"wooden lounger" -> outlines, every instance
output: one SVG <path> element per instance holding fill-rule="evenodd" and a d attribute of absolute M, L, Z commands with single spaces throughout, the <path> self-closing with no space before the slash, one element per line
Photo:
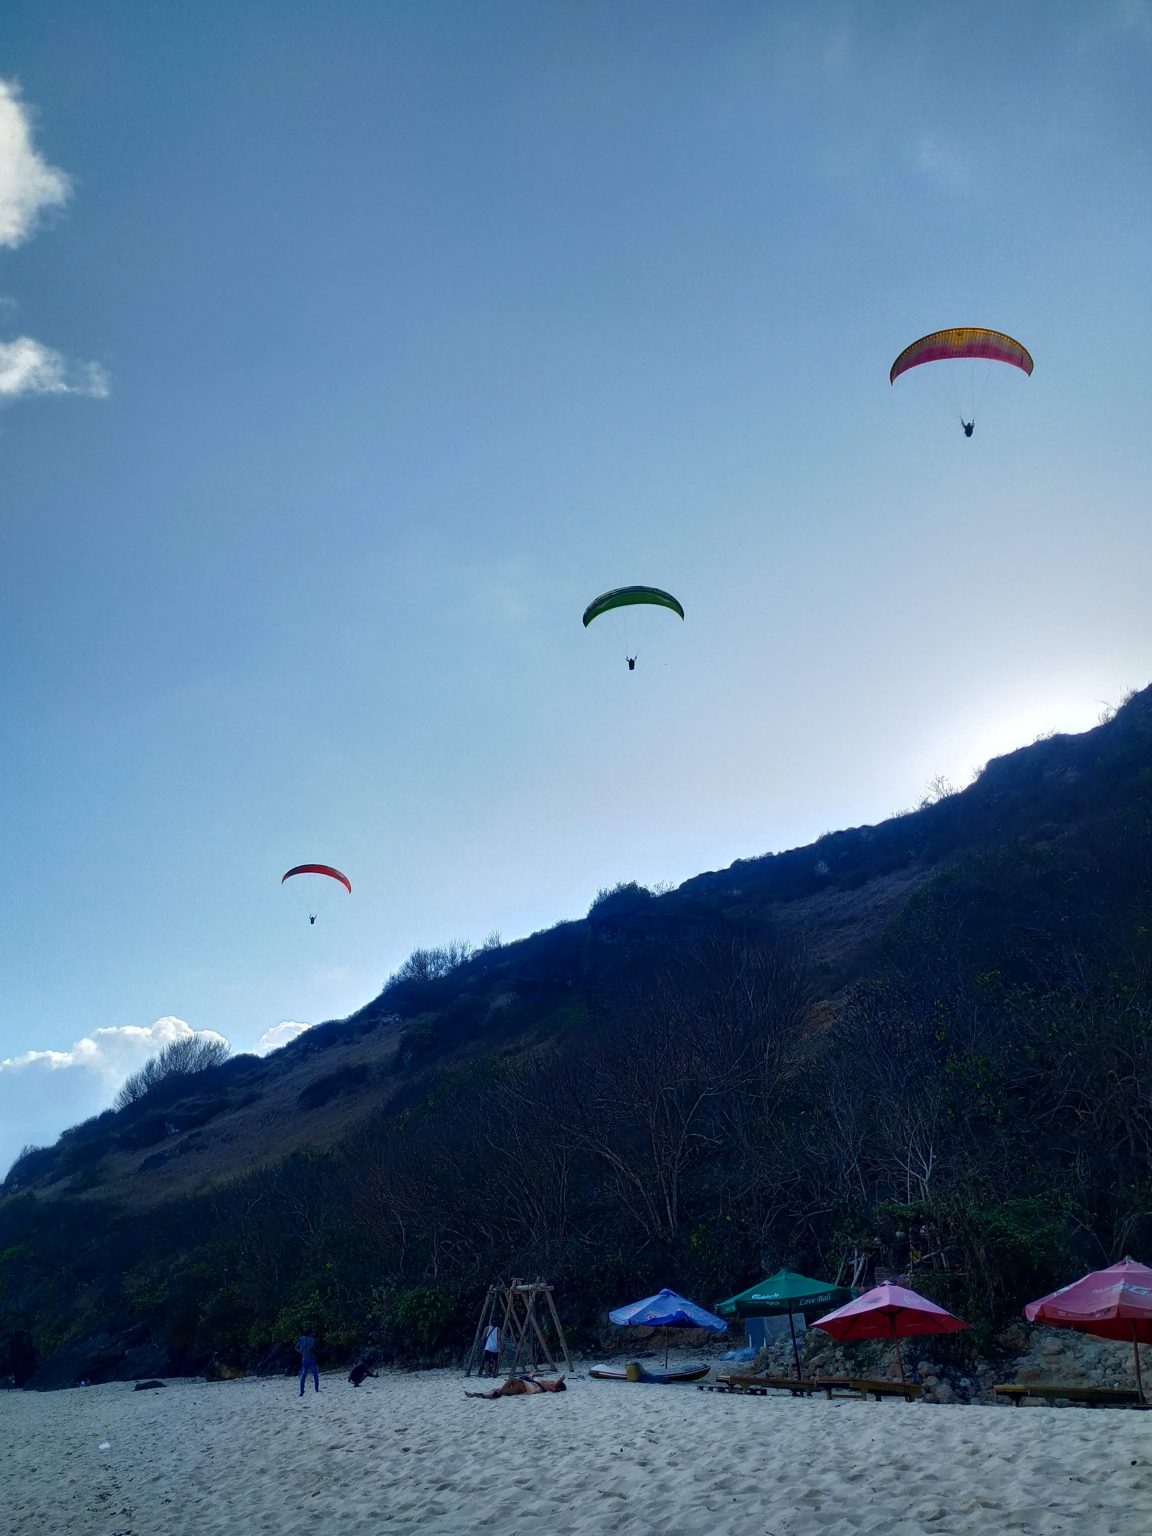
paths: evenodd
<path fill-rule="evenodd" d="M 854 1396 L 859 1394 L 851 1378 L 815 1377 L 814 1386 L 819 1390 L 823 1390 L 827 1398 L 831 1399 L 837 1392 Z"/>
<path fill-rule="evenodd" d="M 1089 1406 L 1121 1406 L 1141 1403 L 1139 1393 L 1133 1389 L 1102 1388 L 1067 1386 L 1052 1384 L 1031 1383 L 998 1385 L 994 1389 L 995 1393 L 1010 1400 L 1016 1406 L 1020 1406 L 1027 1397 L 1042 1397 L 1050 1400 L 1059 1398 Z"/>
<path fill-rule="evenodd" d="M 811 1380 L 788 1377 L 762 1377 L 723 1375 L 716 1378 L 714 1382 L 700 1384 L 699 1390 L 726 1392 L 753 1395 L 767 1395 L 769 1391 L 785 1390 L 796 1396 L 805 1396 L 818 1389 L 817 1384 Z"/>
<path fill-rule="evenodd" d="M 740 1391 L 755 1394 L 766 1395 L 768 1391 L 786 1390 L 795 1396 L 807 1395 L 816 1389 L 815 1383 L 809 1380 L 792 1377 L 767 1377 L 734 1376 L 731 1380 L 733 1387 Z"/>
<path fill-rule="evenodd" d="M 838 1391 L 855 1396 L 859 1395 L 856 1385 L 847 1378 L 832 1378 L 758 1377 L 726 1375 L 718 1376 L 714 1382 L 701 1384 L 700 1390 L 767 1396 L 769 1392 L 786 1391 L 795 1397 L 808 1396 L 822 1390 L 829 1399 Z"/>
<path fill-rule="evenodd" d="M 900 1396 L 910 1401 L 922 1395 L 923 1388 L 921 1384 L 857 1378 L 833 1378 L 823 1377 L 799 1379 L 792 1377 L 760 1377 L 728 1375 L 716 1377 L 715 1382 L 701 1384 L 699 1390 L 766 1396 L 771 1392 L 786 1391 L 796 1398 L 822 1391 L 829 1400 L 837 1393 L 859 1397 L 873 1396 L 878 1400 L 884 1396 Z"/>
<path fill-rule="evenodd" d="M 924 1389 L 922 1384 L 889 1380 L 876 1380 L 857 1378 L 850 1378 L 850 1386 L 864 1396 L 872 1395 L 877 1401 L 886 1396 L 898 1396 L 910 1401 L 922 1396 Z"/>

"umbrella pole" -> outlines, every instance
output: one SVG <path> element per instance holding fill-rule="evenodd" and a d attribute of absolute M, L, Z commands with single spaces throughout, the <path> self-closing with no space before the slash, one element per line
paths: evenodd
<path fill-rule="evenodd" d="M 907 1380 L 899 1339 L 896 1333 L 896 1323 L 895 1314 L 893 1313 L 890 1318 L 890 1323 L 895 1350 L 897 1362 L 899 1366 L 901 1381 L 906 1384 Z"/>
<path fill-rule="evenodd" d="M 666 1344 L 664 1368 L 667 1370 L 668 1365 L 670 1341 L 666 1332 L 665 1336 L 666 1338 Z"/>
<path fill-rule="evenodd" d="M 801 1379 L 801 1368 L 793 1317 L 793 1312 L 791 1306 L 789 1306 L 788 1313 L 788 1317 L 795 1363 L 796 1377 L 798 1381 Z"/>
<path fill-rule="evenodd" d="M 1139 1397 L 1142 1404 L 1147 1402 L 1143 1387 L 1136 1326 L 1133 1321 L 1132 1329 L 1136 1384 Z"/>

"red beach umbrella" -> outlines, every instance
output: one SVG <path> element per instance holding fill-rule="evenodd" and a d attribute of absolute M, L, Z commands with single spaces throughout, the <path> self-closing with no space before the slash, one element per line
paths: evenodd
<path fill-rule="evenodd" d="M 902 1380 L 906 1379 L 898 1340 L 904 1337 L 957 1332 L 970 1326 L 934 1303 L 908 1288 L 885 1282 L 814 1323 L 842 1343 L 887 1339 L 893 1342 Z"/>
<path fill-rule="evenodd" d="M 1024 1308 L 1025 1318 L 1051 1326 L 1069 1328 L 1104 1338 L 1132 1342 L 1137 1389 L 1142 1402 L 1146 1401 L 1143 1387 L 1138 1345 L 1152 1343 L 1152 1269 L 1129 1258 L 1105 1269 L 1093 1272 Z"/>

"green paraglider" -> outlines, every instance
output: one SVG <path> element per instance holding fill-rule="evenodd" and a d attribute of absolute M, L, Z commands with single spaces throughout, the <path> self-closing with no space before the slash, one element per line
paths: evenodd
<path fill-rule="evenodd" d="M 673 595 L 660 589 L 646 586 L 628 586 L 606 592 L 595 599 L 585 609 L 582 622 L 585 627 L 601 615 L 617 608 L 639 604 L 661 606 L 674 612 L 683 620 L 685 616 L 682 605 Z"/>
<path fill-rule="evenodd" d="M 583 625 L 587 628 L 594 620 L 611 611 L 637 605 L 653 606 L 665 608 L 675 613 L 683 620 L 684 610 L 677 598 L 662 589 L 646 586 L 628 586 L 603 593 L 589 604 L 583 613 Z M 633 654 L 625 656 L 629 672 L 635 671 L 637 656 Z"/>

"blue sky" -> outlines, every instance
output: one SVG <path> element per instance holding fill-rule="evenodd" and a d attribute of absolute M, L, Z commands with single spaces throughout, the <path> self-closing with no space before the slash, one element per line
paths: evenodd
<path fill-rule="evenodd" d="M 0 33 L 0 701 L 5 793 L 0 808 L 0 1161 L 106 1104 L 124 1072 L 180 1029 L 213 1030 L 247 1050 L 284 1021 L 313 1023 L 363 1004 L 415 944 L 525 932 L 583 912 L 598 888 L 624 878 L 666 882 L 886 815 L 1046 730 L 1082 728 L 1149 673 L 1150 73 L 1152 10 L 1146 3 L 568 3 L 242 3 L 174 7 L 5 0 Z M 1036 373 L 991 369 L 974 439 L 964 440 L 948 364 L 887 382 L 892 357 L 916 336 L 952 323 L 997 326 L 1031 347 Z M 579 626 L 588 599 L 628 581 L 674 590 L 688 616 L 637 615 L 633 675 L 615 629 Z M 277 878 L 302 860 L 332 861 L 351 875 L 309 927 L 306 900 Z"/>

